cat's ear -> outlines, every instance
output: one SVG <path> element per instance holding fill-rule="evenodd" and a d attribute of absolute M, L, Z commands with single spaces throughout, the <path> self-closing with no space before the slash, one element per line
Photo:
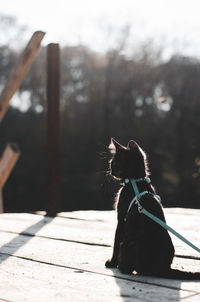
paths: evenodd
<path fill-rule="evenodd" d="M 109 146 L 110 151 L 113 155 L 114 154 L 118 151 L 124 149 L 124 147 L 113 138 L 111 138 L 111 142 Z"/>
<path fill-rule="evenodd" d="M 134 149 L 139 147 L 137 143 L 133 140 L 130 140 L 128 143 L 127 148 L 130 150 L 134 150 Z"/>

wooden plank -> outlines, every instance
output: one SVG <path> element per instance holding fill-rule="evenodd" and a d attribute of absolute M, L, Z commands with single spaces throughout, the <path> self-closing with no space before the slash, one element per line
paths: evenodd
<path fill-rule="evenodd" d="M 2 189 L 0 189 L 0 213 L 3 213 L 4 210 L 3 205 L 3 196 Z"/>
<path fill-rule="evenodd" d="M 111 215 L 116 217 L 116 212 L 115 210 L 109 211 L 96 211 L 90 210 L 92 211 L 81 211 L 63 212 L 59 213 L 60 218 L 61 217 L 72 218 L 91 220 L 92 219 L 100 221 L 106 221 L 110 220 Z M 167 217 L 171 217 L 176 216 L 176 218 L 182 217 L 182 215 L 186 216 L 191 222 L 192 224 L 193 217 L 191 220 L 191 217 L 196 216 L 198 220 L 200 216 L 200 209 L 180 208 L 164 208 L 164 213 L 165 213 Z M 41 213 L 43 212 L 39 212 L 37 213 Z M 178 219 L 178 221 L 180 220 L 182 219 Z"/>
<path fill-rule="evenodd" d="M 71 218 L 83 220 L 94 221 L 102 222 L 115 223 L 116 221 L 117 214 L 115 210 L 105 211 L 98 211 L 92 210 L 89 210 L 85 211 L 78 211 L 66 212 L 62 212 L 57 215 L 60 217 L 67 218 Z"/>
<path fill-rule="evenodd" d="M 0 298 L 11 301 L 50 301 L 56 301 L 60 302 L 64 301 L 89 302 L 87 301 L 98 302 L 108 302 L 113 301 L 117 302 L 136 301 L 179 301 L 184 298 L 185 299 L 190 298 L 193 302 L 198 301 L 199 296 L 196 292 L 166 288 L 136 282 L 99 274 L 74 269 L 67 268 L 35 262 L 28 261 L 23 259 L 12 257 L 5 259 L 5 255 L 0 255 L 1 269 L 0 281 L 1 285 L 0 290 Z"/>
<path fill-rule="evenodd" d="M 37 236 L 45 236 L 51 238 L 66 240 L 78 241 L 92 244 L 112 246 L 116 224 L 116 215 L 114 211 L 106 212 L 103 216 L 103 212 L 93 211 L 80 211 L 75 213 L 71 212 L 65 214 L 65 216 L 71 219 L 56 217 L 50 224 L 46 224 L 42 229 L 37 232 Z M 189 215 L 181 215 L 181 208 L 178 215 L 165 213 L 168 223 L 179 232 L 198 246 L 200 246 L 199 227 L 199 214 L 193 215 L 191 220 Z M 24 214 L 2 214 L 0 221 L 0 230 L 14 231 L 18 233 L 22 232 L 32 224 L 37 223 L 42 217 L 38 215 Z M 171 236 L 175 246 L 177 255 L 196 257 L 200 258 L 199 254 L 173 235 Z M 35 230 L 34 227 L 25 232 L 34 235 Z M 95 220 L 99 215 L 99 221 Z M 74 220 L 75 216 L 80 218 Z M 84 232 L 80 231 L 84 228 Z"/>
<path fill-rule="evenodd" d="M 117 215 L 115 210 L 99 211 L 92 210 L 89 210 L 85 211 L 80 211 L 62 212 L 58 213 L 58 217 L 69 219 L 73 219 L 87 221 L 103 222 L 107 222 L 110 223 L 111 221 L 116 222 L 116 217 Z M 37 211 L 33 214 L 44 216 L 45 215 L 45 211 Z"/>
<path fill-rule="evenodd" d="M 28 214 L 4 214 L 0 216 L 0 231 L 6 231 L 18 233 L 24 232 L 28 234 L 32 235 L 36 233 L 37 236 L 43 236 L 51 238 L 64 240 L 79 241 L 85 243 L 100 245 L 106 245 L 111 246 L 113 242 L 114 232 L 114 224 L 110 223 L 107 224 L 102 222 L 89 221 L 85 221 L 72 219 L 65 219 L 56 217 L 52 222 L 47 216 L 43 220 L 41 216 Z M 37 227 L 37 223 L 42 220 L 45 222 L 41 223 L 42 228 L 38 230 Z M 49 220 L 52 223 L 48 223 Z M 84 232 L 81 231 L 84 229 Z M 32 225 L 32 227 L 29 226 Z"/>
<path fill-rule="evenodd" d="M 16 163 L 19 157 L 20 153 L 20 151 L 17 145 L 13 143 L 9 143 L 6 147 L 0 160 L 0 213 L 3 213 L 3 195 L 2 190 L 5 183 Z"/>
<path fill-rule="evenodd" d="M 20 151 L 17 145 L 13 143 L 9 143 L 6 147 L 0 160 L 0 189 L 2 189 L 17 161 L 19 157 L 20 153 Z"/>
<path fill-rule="evenodd" d="M 9 105 L 9 103 L 12 97 L 15 93 L 21 84 L 25 76 L 29 70 L 32 63 L 39 49 L 40 45 L 41 42 L 45 34 L 45 33 L 41 31 L 36 31 L 33 35 L 22 53 L 11 71 L 7 81 L 4 88 L 3 89 L 0 96 L 0 121 L 2 120 L 6 112 Z"/>
<path fill-rule="evenodd" d="M 175 207 L 177 208 L 164 208 L 164 212 L 168 213 L 166 214 L 179 215 L 186 215 L 193 216 L 200 215 L 200 209 L 185 208 L 181 208 Z"/>
<path fill-rule="evenodd" d="M 192 242 L 200 248 L 200 238 L 198 234 L 200 230 L 200 223 L 199 225 L 200 217 L 200 210 L 198 209 L 169 208 L 164 208 L 165 216 L 166 216 L 167 224 L 173 228 Z M 115 211 L 104 211 L 90 211 L 86 211 L 86 215 L 83 211 L 76 211 L 74 212 L 70 212 L 60 213 L 59 216 L 69 218 L 86 219 L 90 221 L 93 217 L 99 221 L 107 221 L 107 222 L 111 219 L 110 221 L 116 225 L 116 221 L 115 217 L 116 215 Z M 199 253 L 198 253 L 189 247 L 174 235 L 170 233 L 173 241 L 176 248 L 176 253 L 179 255 L 186 255 L 196 257 L 200 257 Z"/>
<path fill-rule="evenodd" d="M 110 220 L 112 216 L 112 219 L 116 217 L 117 214 L 115 210 L 99 211 L 92 210 L 88 210 L 86 211 L 82 211 L 62 212 L 58 213 L 59 217 L 85 220 L 96 221 L 110 221 Z M 196 216 L 198 220 L 200 216 L 200 209 L 180 208 L 164 208 L 164 213 L 165 213 L 167 217 L 173 216 L 175 215 L 177 219 L 183 215 L 185 216 L 189 216 L 189 219 L 192 223 L 193 218 L 192 220 L 190 217 Z M 46 212 L 42 211 L 35 212 L 35 214 L 36 214 L 44 216 Z"/>
<path fill-rule="evenodd" d="M 59 44 L 54 44 L 52 43 L 48 45 L 47 52 L 47 167 L 48 171 L 47 192 L 48 201 L 47 202 L 47 216 L 55 216 L 61 209 L 60 183 L 60 112 L 59 108 L 60 102 L 60 53 Z"/>
<path fill-rule="evenodd" d="M 105 261 L 111 256 L 112 249 L 110 247 L 96 246 L 65 241 L 55 240 L 44 238 L 26 236 L 7 233 L 0 232 L 0 240 L 1 244 L 0 253 L 4 253 L 8 255 L 12 255 L 25 258 L 34 261 L 42 262 L 75 269 L 78 270 L 82 270 L 99 274 L 104 274 L 108 276 L 114 276 L 117 278 L 123 278 L 127 280 L 131 280 L 137 282 L 143 282 L 150 285 L 156 285 L 178 289 L 187 290 L 191 290 L 199 293 L 200 289 L 200 282 L 182 282 L 178 280 L 172 280 L 140 276 L 129 276 L 121 274 L 118 270 L 110 270 L 105 268 L 104 265 Z M 196 271 L 198 268 L 199 260 L 183 259 L 175 258 L 173 265 L 173 267 L 192 271 Z M 44 225 L 44 221 L 42 219 L 38 226 L 39 229 Z M 83 227 L 80 232 L 85 232 Z M 52 230 L 54 227 L 52 219 Z"/>
<path fill-rule="evenodd" d="M 24 239 L 21 235 L 20 238 L 12 240 L 7 246 L 4 246 L 4 253 L 13 253 L 14 245 L 18 247 L 18 250 L 13 254 L 18 258 L 22 257 L 24 259 L 31 260 L 31 262 L 61 267 L 72 270 L 72 272 L 89 273 L 113 277 L 118 281 L 118 279 L 139 283 L 136 287 L 144 284 L 152 290 L 152 287 L 157 286 L 156 292 L 161 286 L 167 293 L 168 289 L 178 291 L 189 291 L 190 293 L 200 293 L 199 282 L 183 282 L 176 280 L 161 279 L 141 276 L 130 276 L 121 274 L 118 270 L 110 270 L 106 269 L 102 266 L 105 254 L 104 253 L 105 248 L 80 246 L 79 244 L 66 244 L 50 243 L 50 240 L 42 240 L 38 238 L 34 238 L 26 245 L 22 246 L 22 242 L 24 245 Z M 1 266 L 6 261 L 11 258 L 4 255 Z M 97 279 L 95 283 L 99 283 Z"/>

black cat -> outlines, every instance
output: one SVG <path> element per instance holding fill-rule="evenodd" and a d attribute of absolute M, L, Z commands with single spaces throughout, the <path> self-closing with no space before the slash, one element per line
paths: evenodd
<path fill-rule="evenodd" d="M 180 279 L 200 279 L 200 274 L 196 273 L 183 272 L 178 270 L 173 270 L 170 268 L 174 255 L 174 247 L 171 239 L 167 231 L 148 217 L 138 211 L 138 206 L 134 203 L 128 212 L 129 205 L 135 196 L 134 190 L 130 182 L 124 183 L 123 187 L 119 190 L 116 202 L 117 202 L 118 224 L 116 230 L 112 259 L 108 260 L 105 265 L 109 268 L 118 267 L 121 272 L 126 274 L 130 274 L 134 271 L 140 274 L 165 277 Z M 126 148 L 120 144 L 112 138 L 110 147 L 113 157 L 110 163 L 110 168 L 112 176 L 123 182 L 127 179 L 136 179 L 139 192 L 149 191 L 148 193 L 141 197 L 140 201 L 142 206 L 147 210 L 165 222 L 165 219 L 161 203 L 157 197 L 155 189 L 147 180 L 149 173 L 148 165 L 145 152 L 141 148 L 135 141 L 130 140 Z"/>

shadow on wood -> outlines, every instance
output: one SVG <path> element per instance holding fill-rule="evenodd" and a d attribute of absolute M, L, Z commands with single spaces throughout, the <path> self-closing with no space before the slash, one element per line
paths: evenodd
<path fill-rule="evenodd" d="M 36 233 L 46 225 L 50 223 L 51 223 L 54 218 L 48 217 L 43 217 L 40 221 L 32 225 L 20 233 L 13 239 L 9 242 L 2 246 L 1 246 L 0 250 L 0 254 L 5 255 L 5 257 L 1 258 L 0 259 L 0 263 L 4 261 L 9 257 L 13 255 L 16 251 L 29 242 L 36 234 Z M 8 249 L 8 253 L 4 252 Z"/>
<path fill-rule="evenodd" d="M 179 293 L 179 289 L 181 292 L 181 286 L 182 282 L 178 280 L 175 280 L 173 285 L 167 285 L 169 284 L 163 285 L 159 284 L 158 278 L 148 277 L 136 275 L 131 275 L 121 274 L 121 278 L 120 276 L 115 274 L 117 269 L 110 269 L 113 273 L 114 278 L 116 283 L 119 288 L 121 297 L 123 302 L 129 302 L 134 300 L 135 297 L 136 301 L 141 295 L 141 301 L 154 301 L 155 297 L 155 288 L 152 292 L 151 285 L 157 286 L 156 292 L 158 297 L 160 297 L 160 301 L 169 301 L 173 296 L 173 301 L 179 302 L 181 298 Z M 136 283 L 132 281 L 138 282 Z"/>
<path fill-rule="evenodd" d="M 129 275 L 121 274 L 118 269 L 109 270 L 104 267 L 105 260 L 111 255 L 111 243 L 115 225 L 115 213 L 90 211 L 86 212 L 62 213 L 62 217 L 57 217 L 53 220 L 49 218 L 31 214 L 0 214 L 0 226 L 1 246 L 0 250 L 1 266 L 1 284 L 0 297 L 6 301 L 24 301 L 28 299 L 35 302 L 46 301 L 72 301 L 81 302 L 85 301 L 104 302 L 113 301 L 117 302 L 144 301 L 164 302 L 173 301 L 200 301 L 200 281 L 183 282 L 164 278 L 155 278 L 148 276 Z M 190 211 L 193 215 L 188 214 L 188 209 L 167 209 L 169 220 L 182 228 L 180 221 L 189 233 L 189 239 L 199 244 L 199 233 L 194 231 L 199 229 L 199 220 L 200 210 Z M 174 268 L 196 271 L 199 264 L 198 260 L 179 258 L 175 257 Z M 178 255 L 182 253 L 186 255 L 190 252 L 192 257 L 193 252 L 179 245 L 175 237 Z"/>

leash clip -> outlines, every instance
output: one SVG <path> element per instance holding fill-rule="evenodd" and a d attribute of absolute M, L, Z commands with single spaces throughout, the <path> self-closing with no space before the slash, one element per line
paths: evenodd
<path fill-rule="evenodd" d="M 143 209 L 142 205 L 140 204 L 139 200 L 141 196 L 140 196 L 136 198 L 136 203 L 138 208 L 138 212 L 141 213 Z"/>

